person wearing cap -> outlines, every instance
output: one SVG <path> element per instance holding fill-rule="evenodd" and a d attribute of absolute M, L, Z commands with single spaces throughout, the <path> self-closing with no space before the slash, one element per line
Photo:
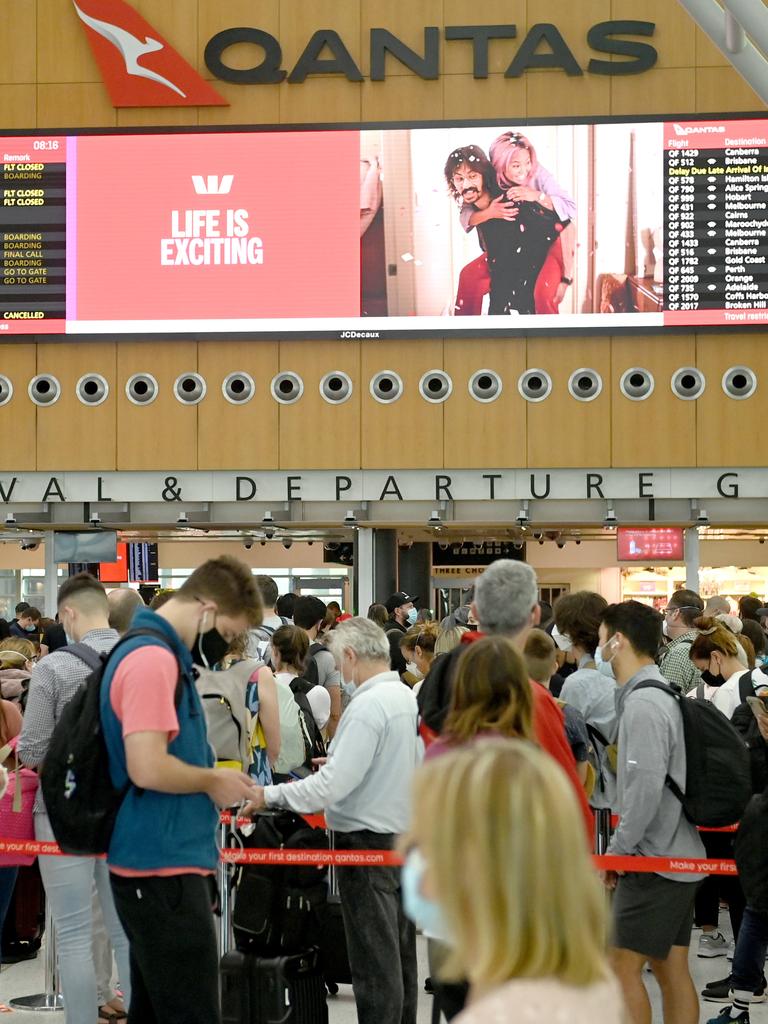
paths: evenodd
<path fill-rule="evenodd" d="M 415 625 L 418 613 L 414 603 L 417 599 L 403 592 L 396 592 L 387 599 L 385 603 L 389 618 L 385 626 L 385 631 L 390 644 L 391 668 L 401 676 L 406 672 L 407 665 L 400 647 L 400 641 L 410 625 Z"/>
<path fill-rule="evenodd" d="M 668 641 L 667 645 L 660 653 L 658 663 L 661 673 L 668 682 L 679 687 L 684 694 L 695 688 L 701 680 L 701 674 L 690 658 L 691 645 L 699 634 L 693 624 L 703 613 L 704 603 L 698 594 L 690 590 L 680 589 L 673 594 L 664 611 L 663 632 Z"/>

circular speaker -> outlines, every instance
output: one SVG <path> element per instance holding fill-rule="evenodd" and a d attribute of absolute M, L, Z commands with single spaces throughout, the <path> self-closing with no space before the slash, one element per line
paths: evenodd
<path fill-rule="evenodd" d="M 4 375 L 0 375 L 0 406 L 7 404 L 11 399 L 13 395 L 13 385 L 10 379 Z"/>
<path fill-rule="evenodd" d="M 255 392 L 255 383 L 251 375 L 243 371 L 237 371 L 228 375 L 224 380 L 222 384 L 222 392 L 226 400 L 233 404 L 244 404 L 251 400 Z"/>
<path fill-rule="evenodd" d="M 500 395 L 503 389 L 502 379 L 495 371 L 484 369 L 473 374 L 469 380 L 468 387 L 470 395 L 478 402 L 487 403 L 495 401 Z"/>
<path fill-rule="evenodd" d="M 156 398 L 159 390 L 157 381 L 151 374 L 145 373 L 139 373 L 131 376 L 126 383 L 125 390 L 127 398 L 134 404 L 139 405 L 147 405 L 152 403 Z"/>
<path fill-rule="evenodd" d="M 671 387 L 674 394 L 682 400 L 695 400 L 703 394 L 706 384 L 705 378 L 699 369 L 692 367 L 683 367 L 675 371 L 671 379 Z"/>
<path fill-rule="evenodd" d="M 444 402 L 451 395 L 453 388 L 452 380 L 448 374 L 441 370 L 432 370 L 424 374 L 419 383 L 419 390 L 423 398 L 430 403 L 437 404 Z"/>
<path fill-rule="evenodd" d="M 89 406 L 97 406 L 103 403 L 109 395 L 109 385 L 106 379 L 100 374 L 92 373 L 81 376 L 76 385 L 76 394 L 79 401 L 83 404 Z"/>
<path fill-rule="evenodd" d="M 370 385 L 370 392 L 374 399 L 383 404 L 389 404 L 400 398 L 403 392 L 403 383 L 401 378 L 396 372 L 389 370 L 378 372 L 371 380 Z"/>
<path fill-rule="evenodd" d="M 41 374 L 32 378 L 29 384 L 28 391 L 29 396 L 33 403 L 39 406 L 48 406 L 53 404 L 59 399 L 61 390 L 59 381 L 54 376 L 47 374 Z"/>
<path fill-rule="evenodd" d="M 573 398 L 583 402 L 593 401 L 600 395 L 603 385 L 602 378 L 598 372 L 589 368 L 579 368 L 571 374 L 568 384 L 568 389 Z"/>
<path fill-rule="evenodd" d="M 298 401 L 302 397 L 304 388 L 302 379 L 296 374 L 292 372 L 283 372 L 274 377 L 271 383 L 271 391 L 275 400 L 281 404 L 292 404 Z"/>
<path fill-rule="evenodd" d="M 653 393 L 655 386 L 655 381 L 651 372 L 643 368 L 636 367 L 626 370 L 622 375 L 620 381 L 620 390 L 625 397 L 633 401 L 640 401 L 646 399 Z"/>
<path fill-rule="evenodd" d="M 196 372 L 179 375 L 174 384 L 174 394 L 178 401 L 186 405 L 196 405 L 204 398 L 207 390 L 207 385 L 205 379 Z"/>
<path fill-rule="evenodd" d="M 552 393 L 552 380 L 548 373 L 541 369 L 530 369 L 521 375 L 518 381 L 518 389 L 523 398 L 531 402 L 540 402 L 544 400 Z"/>
<path fill-rule="evenodd" d="M 349 375 L 342 371 L 332 371 L 321 379 L 319 388 L 322 398 L 330 404 L 337 405 L 343 404 L 351 397 L 353 390 L 353 384 Z"/>
<path fill-rule="evenodd" d="M 757 377 L 752 369 L 742 366 L 733 366 L 725 372 L 722 379 L 722 387 L 725 394 L 734 399 L 741 400 L 751 397 L 757 389 Z"/>

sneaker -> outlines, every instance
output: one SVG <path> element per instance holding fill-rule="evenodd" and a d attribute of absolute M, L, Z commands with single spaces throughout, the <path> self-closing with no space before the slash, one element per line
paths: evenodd
<path fill-rule="evenodd" d="M 750 1024 L 750 1018 L 748 1010 L 741 1011 L 737 1017 L 733 1018 L 731 1015 L 731 1007 L 724 1007 L 718 1015 L 705 1023 L 708 1024 Z"/>
<path fill-rule="evenodd" d="M 728 961 L 732 962 L 734 958 L 735 948 L 735 941 L 731 940 L 728 944 L 728 950 L 726 956 Z"/>
<path fill-rule="evenodd" d="M 712 958 L 726 955 L 730 944 L 720 932 L 714 933 L 704 933 L 699 937 L 697 957 L 701 958 Z"/>
<path fill-rule="evenodd" d="M 720 1003 L 732 1003 L 732 995 L 731 978 L 730 976 L 721 980 L 710 983 L 702 990 L 701 995 L 705 1001 Z M 760 986 L 754 993 L 750 1001 L 752 1003 L 760 1003 L 766 1001 L 766 983 L 764 978 Z"/>

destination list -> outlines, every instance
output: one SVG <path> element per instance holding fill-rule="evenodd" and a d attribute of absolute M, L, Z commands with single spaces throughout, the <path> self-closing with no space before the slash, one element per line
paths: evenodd
<path fill-rule="evenodd" d="M 66 314 L 66 167 L 64 143 L 57 140 L 23 139 L 5 139 L 0 170 L 0 247 L 2 254 L 0 282 L 0 330 L 10 333 L 46 333 L 52 330 L 62 330 Z"/>
<path fill-rule="evenodd" d="M 757 322 L 766 320 L 768 307 L 768 148 L 763 137 L 736 140 L 742 144 L 729 144 L 729 138 L 706 137 L 706 144 L 718 143 L 717 148 L 695 148 L 667 149 L 665 156 L 666 185 L 665 208 L 666 259 L 665 272 L 665 309 L 673 313 L 718 310 L 721 315 L 710 322 L 723 323 L 736 321 Z M 700 318 L 691 318 L 692 322 L 704 322 Z"/>

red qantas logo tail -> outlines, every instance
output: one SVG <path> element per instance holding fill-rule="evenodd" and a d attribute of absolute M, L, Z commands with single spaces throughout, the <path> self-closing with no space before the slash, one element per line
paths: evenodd
<path fill-rule="evenodd" d="M 72 0 L 75 10 L 82 23 L 115 107 L 208 106 L 229 104 L 126 0 Z"/>

